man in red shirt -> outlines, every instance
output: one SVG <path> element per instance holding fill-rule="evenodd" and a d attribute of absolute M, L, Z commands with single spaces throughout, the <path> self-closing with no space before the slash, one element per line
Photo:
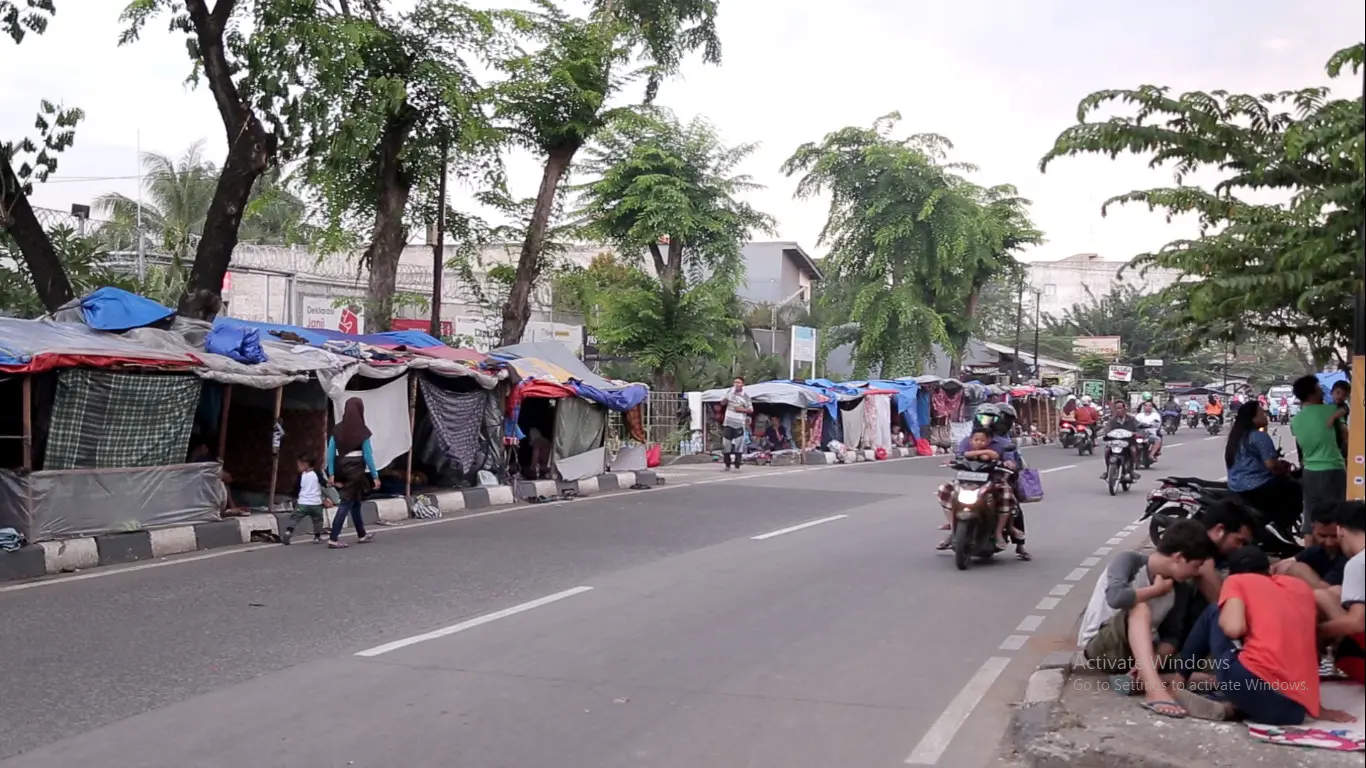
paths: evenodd
<path fill-rule="evenodd" d="M 1093 405 L 1090 396 L 1084 396 L 1081 401 L 1081 405 L 1076 410 L 1074 416 L 1078 425 L 1094 428 L 1101 418 L 1101 413 Z"/>
<path fill-rule="evenodd" d="M 1218 606 L 1210 606 L 1195 625 L 1180 654 L 1180 674 L 1188 679 L 1206 657 L 1212 657 L 1214 674 L 1223 701 L 1215 701 L 1183 688 L 1174 692 L 1177 700 L 1192 716 L 1217 720 L 1231 719 L 1237 714 L 1266 725 L 1299 725 L 1311 718 L 1346 723 L 1356 719 L 1348 713 L 1321 707 L 1316 629 L 1317 607 L 1312 589 L 1303 581 L 1292 576 L 1270 575 L 1270 559 L 1256 546 L 1245 546 L 1232 553 L 1228 559 L 1230 576 L 1224 581 Z"/>

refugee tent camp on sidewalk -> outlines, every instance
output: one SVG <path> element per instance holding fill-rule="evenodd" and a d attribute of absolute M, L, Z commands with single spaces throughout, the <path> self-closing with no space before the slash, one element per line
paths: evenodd
<path fill-rule="evenodd" d="M 489 357 L 505 363 L 517 377 L 507 397 L 505 436 L 511 441 L 522 441 L 533 428 L 553 442 L 553 467 L 562 480 L 575 481 L 603 474 L 608 468 L 605 440 L 608 410 L 626 413 L 632 439 L 644 443 L 645 436 L 638 409 L 648 396 L 648 388 L 643 384 L 610 381 L 589 370 L 565 345 L 554 342 L 517 344 L 492 350 Z M 518 464 L 526 466 L 524 457 Z"/>
<path fill-rule="evenodd" d="M 834 402 L 831 396 L 804 384 L 791 381 L 770 381 L 745 386 L 744 391 L 750 398 L 756 413 L 778 419 L 783 433 L 790 436 L 804 450 L 818 449 L 829 443 L 828 439 L 824 439 L 820 427 L 823 418 L 827 418 L 827 405 Z M 732 388 L 724 387 L 700 392 L 700 403 L 714 406 L 722 401 Z M 717 421 L 704 415 L 702 421 L 704 446 L 710 446 L 709 432 Z M 802 432 L 797 431 L 798 418 L 802 426 Z"/>

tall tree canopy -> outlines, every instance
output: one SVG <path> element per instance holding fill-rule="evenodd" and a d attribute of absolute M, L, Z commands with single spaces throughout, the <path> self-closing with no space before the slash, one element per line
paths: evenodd
<path fill-rule="evenodd" d="M 1009 186 L 983 190 L 958 175 L 974 168 L 946 160 L 952 144 L 940 135 L 922 134 L 903 139 L 892 136 L 900 116 L 894 113 L 876 121 L 871 128 L 845 128 L 827 135 L 822 142 L 803 144 L 783 166 L 785 174 L 801 176 L 797 190 L 799 198 L 825 194 L 831 199 L 827 221 L 819 239 L 830 248 L 826 261 L 828 279 L 841 288 L 832 295 L 844 297 L 844 315 L 850 322 L 838 331 L 854 344 L 853 362 L 857 374 L 904 375 L 915 373 L 937 345 L 960 351 L 972 329 L 976 297 L 993 276 L 1013 265 L 1013 250 L 1040 238 L 1024 214 L 1026 204 Z"/>
<path fill-rule="evenodd" d="M 741 275 L 740 250 L 752 233 L 771 230 L 772 220 L 739 198 L 757 185 L 734 169 L 755 149 L 755 145 L 726 146 L 710 125 L 698 119 L 685 125 L 663 110 L 651 110 L 647 114 L 623 116 L 601 133 L 588 151 L 582 168 L 594 178 L 576 189 L 581 205 L 577 213 L 586 237 L 615 244 L 629 265 L 625 281 L 597 295 L 594 332 L 609 353 L 631 356 L 651 369 L 657 389 L 675 392 L 682 371 L 700 356 L 723 356 L 730 350 L 738 319 L 734 296 Z"/>
<path fill-rule="evenodd" d="M 1039 165 L 1044 171 L 1056 158 L 1075 155 L 1132 153 L 1149 156 L 1152 168 L 1172 164 L 1176 186 L 1129 192 L 1107 200 L 1101 212 L 1113 204 L 1142 203 L 1169 216 L 1196 214 L 1202 229 L 1200 238 L 1176 240 L 1155 252 L 1136 255 L 1132 266 L 1176 269 L 1190 277 L 1164 291 L 1174 310 L 1164 317 L 1168 326 L 1192 329 L 1184 336 L 1194 346 L 1238 328 L 1311 341 L 1320 361 L 1347 344 L 1352 330 L 1352 297 L 1361 284 L 1363 267 L 1358 236 L 1364 209 L 1363 100 L 1333 98 L 1325 86 L 1260 95 L 1210 91 L 1172 95 L 1166 87 L 1144 86 L 1130 90 L 1104 90 L 1084 98 L 1077 109 L 1078 124 L 1063 131 Z M 1364 47 L 1359 44 L 1334 53 L 1326 66 L 1329 77 L 1360 70 Z M 1200 170 L 1214 170 L 1224 176 L 1211 190 L 1181 184 L 1188 175 Z M 1096 112 L 1111 104 L 1129 105 L 1133 114 L 1096 119 Z M 1268 190 L 1284 202 L 1254 203 L 1244 196 Z"/>

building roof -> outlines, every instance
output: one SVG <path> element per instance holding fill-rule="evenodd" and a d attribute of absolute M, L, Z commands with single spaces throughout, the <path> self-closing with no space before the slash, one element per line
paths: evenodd
<path fill-rule="evenodd" d="M 816 280 L 823 280 L 823 274 L 813 257 L 809 254 L 796 241 L 751 241 L 748 245 L 772 245 L 781 247 L 785 256 L 793 259 L 801 270 L 806 273 L 809 278 Z"/>
<path fill-rule="evenodd" d="M 1067 371 L 1081 371 L 1081 366 L 1045 357 L 1040 354 L 1038 362 L 1044 366 Z M 994 352 L 1011 355 L 1015 354 L 1014 348 L 1006 345 L 992 342 L 981 342 L 983 346 Z M 1034 365 L 1034 356 L 1022 348 L 1019 353 L 1019 361 Z"/>

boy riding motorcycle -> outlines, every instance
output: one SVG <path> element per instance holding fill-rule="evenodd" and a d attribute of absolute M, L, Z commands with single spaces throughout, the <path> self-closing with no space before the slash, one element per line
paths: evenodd
<path fill-rule="evenodd" d="M 979 407 L 975 415 L 973 433 L 959 443 L 955 452 L 961 459 L 993 454 L 1008 468 L 1017 470 L 1024 465 L 1007 434 L 1014 416 L 1014 409 L 1007 405 L 1000 406 L 988 403 Z M 988 486 L 998 513 L 996 539 L 998 543 L 1004 540 L 1005 525 L 1010 522 L 1019 509 L 1015 493 L 1008 478 L 996 477 Z M 952 545 L 952 507 L 954 483 L 945 483 L 938 488 L 937 495 L 946 518 L 944 529 L 950 532 L 937 546 L 937 550 L 948 550 Z M 1030 560 L 1031 556 L 1025 548 L 1025 535 L 1020 526 L 1015 526 L 1011 536 L 1016 542 L 1016 554 L 1022 560 Z"/>

